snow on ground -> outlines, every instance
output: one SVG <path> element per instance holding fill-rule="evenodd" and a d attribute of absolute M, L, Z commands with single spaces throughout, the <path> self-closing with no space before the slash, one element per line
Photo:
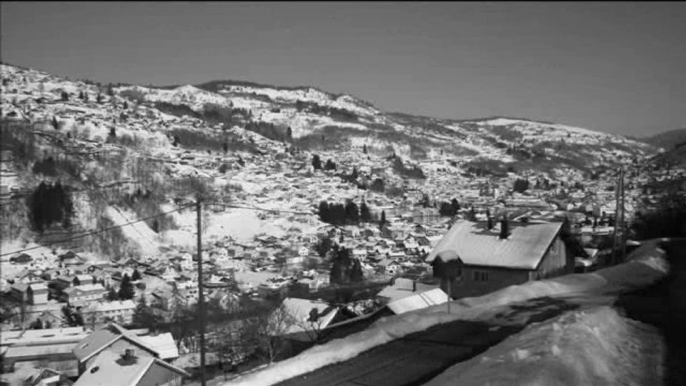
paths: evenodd
<path fill-rule="evenodd" d="M 266 87 L 257 87 L 232 85 L 226 87 L 219 92 L 222 93 L 232 93 L 249 94 L 254 93 L 260 95 L 264 95 L 277 102 L 281 102 L 294 103 L 299 100 L 318 104 L 324 106 L 328 106 L 348 110 L 360 115 L 374 115 L 379 113 L 379 111 L 369 106 L 364 105 L 351 96 L 345 95 L 340 96 L 334 99 L 328 94 L 313 88 L 299 89 L 277 89 Z"/>
<path fill-rule="evenodd" d="M 621 316 L 611 307 L 600 307 L 592 310 L 566 313 L 555 319 L 531 325 L 522 332 L 512 336 L 480 355 L 455 365 L 424 385 L 429 386 L 456 385 L 464 386 L 479 385 L 530 385 L 535 386 L 570 385 L 638 385 L 661 384 L 665 351 L 665 343 L 656 328 Z"/>
<path fill-rule="evenodd" d="M 226 236 L 230 236 L 239 243 L 251 242 L 256 235 L 263 233 L 279 237 L 285 234 L 285 230 L 278 226 L 278 221 L 262 221 L 257 216 L 258 212 L 247 209 L 228 209 L 224 212 L 211 213 L 203 218 L 206 223 L 203 236 L 207 242 L 222 239 Z M 175 222 L 181 229 L 164 232 L 164 240 L 172 245 L 183 246 L 194 246 L 197 242 L 196 226 L 197 216 L 195 211 L 190 210 L 172 213 Z"/>
<path fill-rule="evenodd" d="M 497 126 L 502 126 L 515 125 L 516 127 L 529 128 L 549 128 L 571 132 L 579 134 L 584 134 L 594 136 L 600 136 L 604 137 L 609 135 L 607 134 L 587 129 L 570 126 L 559 124 L 551 124 L 504 118 L 498 118 L 491 120 L 476 122 L 478 124 L 483 124 Z"/>
<path fill-rule="evenodd" d="M 579 299 L 582 303 L 592 301 L 588 298 L 598 297 L 600 304 L 612 301 L 607 298 L 622 291 L 643 287 L 664 277 L 668 272 L 668 266 L 663 251 L 658 246 L 659 240 L 650 240 L 629 255 L 627 263 L 603 269 L 593 273 L 569 275 L 547 280 L 529 282 L 521 285 L 511 286 L 481 297 L 463 299 L 451 302 L 451 313 L 447 314 L 447 308 L 445 304 L 395 316 L 383 318 L 365 330 L 342 339 L 334 340 L 323 345 L 315 346 L 292 358 L 276 363 L 262 371 L 246 374 L 232 381 L 230 385 L 271 385 L 306 373 L 330 364 L 347 360 L 375 347 L 412 333 L 425 330 L 432 326 L 456 320 L 477 320 L 493 322 L 498 313 L 506 309 L 507 305 L 546 296 L 553 297 L 563 297 L 569 300 Z"/>
<path fill-rule="evenodd" d="M 145 255 L 157 255 L 160 245 L 158 241 L 157 234 L 144 222 L 137 222 L 132 224 L 124 226 L 120 228 L 127 239 L 134 241 L 139 245 L 141 252 Z M 137 218 L 134 214 L 115 207 L 108 207 L 106 213 L 109 218 L 117 225 L 126 224 Z"/>

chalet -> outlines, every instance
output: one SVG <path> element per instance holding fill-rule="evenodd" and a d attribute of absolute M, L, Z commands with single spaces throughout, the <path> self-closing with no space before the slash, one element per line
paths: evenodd
<path fill-rule="evenodd" d="M 63 291 L 63 300 L 74 306 L 80 306 L 92 301 L 97 301 L 102 299 L 108 291 L 100 284 L 90 284 L 81 286 L 68 288 Z"/>
<path fill-rule="evenodd" d="M 511 224 L 506 220 L 502 220 L 499 225 L 489 230 L 487 224 L 461 220 L 456 222 L 427 256 L 426 261 L 432 264 L 434 276 L 441 278 L 441 288 L 455 298 L 478 296 L 512 285 L 562 275 L 573 272 L 574 266 L 574 255 L 567 251 L 568 247 L 560 237 L 563 223 L 545 223 Z"/>

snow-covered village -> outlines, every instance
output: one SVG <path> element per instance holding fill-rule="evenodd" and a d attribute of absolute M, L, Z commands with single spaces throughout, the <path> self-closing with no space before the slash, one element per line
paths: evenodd
<path fill-rule="evenodd" d="M 502 49 L 499 38 L 529 47 L 527 27 L 509 23 L 497 40 L 476 21 L 500 20 L 495 12 L 525 14 L 554 40 L 580 45 L 588 39 L 580 32 L 564 38 L 545 16 L 560 13 L 585 20 L 593 5 L 574 4 L 567 10 L 548 4 L 523 3 L 495 5 L 393 3 L 345 4 L 144 3 L 26 4 L 2 2 L 3 58 L 0 67 L 0 386 L 289 385 L 685 385 L 686 344 L 678 328 L 685 322 L 686 164 L 683 95 L 673 92 L 668 107 L 661 107 L 659 86 L 645 99 L 627 99 L 625 118 L 595 115 L 596 96 L 580 91 L 566 107 L 538 109 L 549 102 L 533 80 L 525 104 L 515 104 L 484 79 L 483 97 L 427 76 L 441 69 L 425 68 L 382 89 L 393 69 L 408 71 L 390 52 L 434 47 L 409 31 L 407 40 L 374 26 L 369 43 L 346 26 L 389 16 L 387 28 L 403 25 L 413 14 L 430 31 L 446 28 L 489 37 L 483 56 Z M 254 30 L 251 23 L 284 14 L 303 21 L 308 12 L 341 15 L 328 25 L 278 26 L 250 38 L 267 53 L 293 34 L 308 31 L 302 47 L 312 56 L 307 79 L 287 70 L 270 72 L 241 62 L 238 35 Z M 684 26 L 663 15 L 686 15 L 684 4 L 635 4 L 626 11 L 647 31 L 659 30 L 671 42 Z M 315 52 L 335 52 L 314 43 L 331 39 L 363 57 L 372 45 L 385 65 L 368 63 L 371 78 L 355 64 L 318 67 Z M 113 44 L 110 35 L 120 34 L 165 60 L 140 59 L 143 51 Z M 223 35 L 228 52 L 204 59 L 191 53 L 221 43 L 210 35 Z M 111 43 L 122 61 L 100 69 L 100 56 Z M 451 101 L 447 109 L 422 91 L 425 81 Z M 188 45 L 175 51 L 152 29 L 157 27 Z M 567 85 L 589 82 L 570 63 Z M 454 58 L 438 47 L 433 60 L 452 67 Z M 350 85 L 339 88 L 310 74 L 317 72 Z M 661 115 L 661 126 L 647 127 L 640 116 Z M 521 87 L 523 75 L 514 67 L 506 78 Z M 628 45 L 617 36 L 601 34 L 604 44 Z M 131 28 L 93 19 L 124 18 Z M 617 25 L 608 3 L 597 10 Z M 402 98 L 419 98 L 412 109 L 403 108 Z M 559 55 L 532 50 L 540 61 Z M 260 61 L 261 53 L 246 50 L 246 56 Z M 191 33 L 201 19 L 209 27 Z M 644 69 L 633 63 L 631 79 Z M 455 15 L 475 11 L 475 20 Z M 444 14 L 452 14 L 460 20 L 449 24 Z M 670 57 L 677 68 L 686 58 Z M 388 47 L 374 39 L 386 35 Z M 66 26 L 63 36 L 51 29 Z M 364 83 L 379 78 L 379 86 Z"/>

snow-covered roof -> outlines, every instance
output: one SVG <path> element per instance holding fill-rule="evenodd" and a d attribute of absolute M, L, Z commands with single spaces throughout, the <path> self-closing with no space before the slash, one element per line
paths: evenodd
<path fill-rule="evenodd" d="M 387 306 L 396 314 L 400 314 L 425 308 L 427 307 L 445 303 L 448 301 L 448 296 L 444 291 L 439 288 L 434 288 L 434 289 L 419 293 L 390 302 Z"/>
<path fill-rule="evenodd" d="M 174 340 L 171 333 L 165 333 L 155 336 L 142 336 L 138 338 L 159 353 L 161 359 L 165 360 L 179 357 L 178 349 Z"/>
<path fill-rule="evenodd" d="M 169 380 L 164 374 L 154 367 L 174 372 L 181 376 L 190 376 L 185 371 L 154 357 L 139 356 L 132 360 L 122 360 L 121 353 L 109 352 L 103 352 L 78 379 L 74 386 L 106 386 L 111 385 L 114 379 L 118 385 L 156 384 Z M 155 374 L 155 377 L 148 382 L 140 382 L 148 374 Z"/>
<path fill-rule="evenodd" d="M 414 285 L 413 280 L 405 278 L 397 278 L 393 285 L 384 288 L 377 296 L 389 299 L 391 302 L 397 300 L 415 295 L 419 293 L 426 292 L 436 288 L 437 287 L 418 282 Z"/>
<path fill-rule="evenodd" d="M 459 258 L 464 264 L 471 265 L 527 269 L 535 269 L 562 227 L 562 222 L 518 224 L 510 223 L 511 235 L 506 239 L 500 239 L 498 230 L 487 230 L 485 224 L 461 220 L 456 222 L 429 254 L 426 261 L 431 263 L 438 255 L 445 262 Z"/>
<path fill-rule="evenodd" d="M 330 306 L 326 303 L 314 301 L 306 299 L 294 298 L 285 298 L 283 304 L 287 313 L 294 318 L 295 322 L 294 324 L 290 326 L 286 333 L 288 334 L 306 331 L 302 328 L 308 324 L 307 320 L 309 317 L 312 309 L 316 308 L 321 319 L 321 323 L 317 323 L 318 328 L 322 329 L 327 327 L 331 322 L 337 313 L 338 309 Z"/>

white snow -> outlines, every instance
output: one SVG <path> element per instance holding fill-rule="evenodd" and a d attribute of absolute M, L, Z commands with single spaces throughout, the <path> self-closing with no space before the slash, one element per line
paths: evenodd
<path fill-rule="evenodd" d="M 484 296 L 451 302 L 451 314 L 447 313 L 445 304 L 386 318 L 381 319 L 364 331 L 311 348 L 292 358 L 276 363 L 261 371 L 248 374 L 233 380 L 230 385 L 271 385 L 306 373 L 330 364 L 350 359 L 365 351 L 411 333 L 424 330 L 434 325 L 456 320 L 486 320 L 492 322 L 496 319 L 495 315 L 501 311 L 509 304 L 525 301 L 543 296 L 560 297 L 583 304 L 611 304 L 612 298 L 617 292 L 643 287 L 664 277 L 669 270 L 663 252 L 657 245 L 662 240 L 651 240 L 635 251 L 628 257 L 630 261 L 620 265 L 607 268 L 588 274 L 573 274 L 548 280 L 529 282 L 521 285 L 511 286 Z M 519 357 L 525 358 L 529 354 L 522 352 Z"/>
<path fill-rule="evenodd" d="M 138 244 L 143 254 L 148 255 L 155 255 L 158 253 L 159 243 L 157 239 L 157 235 L 146 223 L 142 221 L 123 226 L 120 228 L 127 239 L 134 241 Z M 117 225 L 122 225 L 127 224 L 136 218 L 135 214 L 123 210 L 115 207 L 108 207 L 106 213 L 109 218 Z"/>
<path fill-rule="evenodd" d="M 510 337 L 481 355 L 455 365 L 424 385 L 429 386 L 456 385 L 466 386 L 491 385 L 545 385 L 638 385 L 661 384 L 663 373 L 661 366 L 665 356 L 665 343 L 656 328 L 622 317 L 612 308 L 605 306 L 587 311 L 572 312 L 542 323 L 529 326 L 521 333 Z"/>

